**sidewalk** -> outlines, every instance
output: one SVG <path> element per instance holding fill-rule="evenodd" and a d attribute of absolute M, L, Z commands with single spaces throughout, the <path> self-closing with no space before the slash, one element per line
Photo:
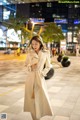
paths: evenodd
<path fill-rule="evenodd" d="M 0 60 L 25 60 L 26 59 L 26 55 L 28 54 L 22 54 L 19 56 L 12 54 L 0 54 Z"/>
<path fill-rule="evenodd" d="M 47 116 L 44 117 L 39 120 L 80 120 L 80 57 L 70 57 L 71 61 L 71 65 L 68 67 L 64 68 L 59 66 L 60 64 L 61 63 L 57 64 L 56 57 L 58 56 L 53 57 L 54 64 L 53 62 L 54 71 L 55 69 L 54 75 L 50 80 L 46 80 L 47 87 L 51 105 L 54 115 L 53 117 Z M 0 61 L 0 114 L 5 113 L 7 113 L 7 120 L 32 120 L 30 113 L 25 113 L 23 112 L 24 102 L 24 91 L 26 76 L 26 70 L 24 67 L 24 61 L 23 59 L 19 61 L 19 60 L 15 59 L 17 60 L 12 59 L 14 60 L 4 60 Z M 27 55 L 23 55 L 24 57 Z"/>

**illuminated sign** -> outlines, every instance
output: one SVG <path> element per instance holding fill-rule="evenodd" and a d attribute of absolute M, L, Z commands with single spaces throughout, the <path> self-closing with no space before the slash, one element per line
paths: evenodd
<path fill-rule="evenodd" d="M 66 23 L 67 25 L 67 22 L 68 24 L 67 19 L 54 19 L 54 23 L 62 23 L 62 24 Z"/>
<path fill-rule="evenodd" d="M 10 11 L 4 11 L 3 18 L 4 20 L 8 20 L 10 15 Z"/>
<path fill-rule="evenodd" d="M 80 24 L 80 20 L 74 20 L 74 24 Z"/>
<path fill-rule="evenodd" d="M 43 23 L 45 19 L 41 18 L 30 18 L 31 21 L 35 23 Z"/>
<path fill-rule="evenodd" d="M 15 31 L 14 29 L 8 29 L 7 34 L 7 40 L 13 42 L 21 42 L 21 41 L 18 36 L 18 35 Z"/>
<path fill-rule="evenodd" d="M 12 4 L 13 5 L 3 5 L 3 20 L 9 20 L 10 16 L 14 18 L 16 17 L 16 5 Z"/>
<path fill-rule="evenodd" d="M 65 19 L 56 19 L 55 18 L 54 23 L 56 23 L 60 28 L 61 26 L 62 32 L 66 33 L 68 31 L 67 28 L 67 20 Z"/>

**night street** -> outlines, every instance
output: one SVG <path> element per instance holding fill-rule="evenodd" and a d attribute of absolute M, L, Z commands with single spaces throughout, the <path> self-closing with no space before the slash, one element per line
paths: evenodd
<path fill-rule="evenodd" d="M 71 65 L 70 66 L 65 68 L 61 67 L 60 63 L 57 64 L 57 61 L 55 56 L 53 59 L 53 65 L 55 72 L 53 78 L 49 79 L 51 80 L 46 80 L 47 85 L 48 89 L 49 96 L 53 110 L 54 114 L 54 116 L 52 117 L 47 116 L 46 118 L 42 118 L 41 120 L 80 120 L 80 57 L 70 57 L 71 61 Z M 26 78 L 26 67 L 24 67 L 26 57 L 24 55 L 24 59 L 14 59 L 0 60 L 0 113 L 7 113 L 7 120 L 31 120 L 31 117 L 30 113 L 25 113 L 23 112 L 24 98 L 24 85 Z"/>
<path fill-rule="evenodd" d="M 0 0 L 0 120 L 80 120 L 80 4 L 80 0 Z M 54 68 L 49 68 L 52 66 Z M 48 99 L 49 95 L 49 101 Z M 48 92 L 48 96 L 47 95 Z"/>

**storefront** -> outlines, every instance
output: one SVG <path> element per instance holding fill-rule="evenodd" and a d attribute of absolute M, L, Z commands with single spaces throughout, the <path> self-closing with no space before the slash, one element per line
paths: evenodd
<path fill-rule="evenodd" d="M 19 47 L 20 47 L 21 40 L 18 36 L 17 32 L 13 29 L 5 29 L 7 30 L 0 29 L 0 49 L 10 48 L 11 49 L 15 49 Z"/>

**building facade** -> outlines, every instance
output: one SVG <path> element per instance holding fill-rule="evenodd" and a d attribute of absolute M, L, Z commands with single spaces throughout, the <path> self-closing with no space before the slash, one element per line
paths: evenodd
<path fill-rule="evenodd" d="M 21 40 L 19 39 L 17 34 L 15 30 L 13 29 L 8 29 L 6 25 L 3 24 L 8 24 L 9 23 L 10 25 L 9 20 L 10 18 L 14 18 L 15 20 L 16 16 L 16 5 L 14 4 L 2 4 L 4 5 L 0 5 L 0 35 L 1 33 L 0 38 L 0 49 L 10 48 L 13 49 L 11 48 L 16 48 L 20 46 L 20 44 Z"/>
<path fill-rule="evenodd" d="M 50 2 L 42 2 L 38 3 L 34 3 L 18 5 L 17 10 L 20 11 L 18 10 L 19 6 L 23 6 L 25 7 L 24 8 L 25 10 L 21 13 L 30 18 L 44 18 L 45 20 L 45 22 L 54 22 L 58 25 L 62 27 L 62 30 L 66 37 L 67 49 L 74 49 L 74 48 L 76 44 L 77 43 L 78 43 L 76 36 L 77 36 L 77 30 L 80 23 L 80 4 L 76 3 L 66 3 Z M 23 8 L 23 7 L 20 7 L 22 8 Z M 26 13 L 25 11 L 26 10 Z"/>
<path fill-rule="evenodd" d="M 44 22 L 55 22 L 57 25 L 62 27 L 62 30 L 65 35 L 66 39 L 66 45 L 67 49 L 74 49 L 76 44 L 79 43 L 80 40 L 78 39 L 77 41 L 77 35 L 78 27 L 80 24 L 80 4 L 76 3 L 66 3 L 50 2 L 42 2 L 38 3 L 34 3 L 18 4 L 16 6 L 16 10 L 17 11 L 13 12 L 14 7 L 9 8 L 11 7 L 8 6 L 7 7 L 5 6 L 0 6 L 0 13 L 3 13 L 1 14 L 0 15 L 0 21 L 5 19 L 9 19 L 9 10 L 10 12 L 11 10 L 10 14 L 15 17 L 15 15 L 28 18 L 40 18 L 44 19 Z M 5 12 L 3 11 L 7 11 L 7 16 L 4 15 Z M 8 9 L 10 8 L 10 10 Z M 78 38 L 80 38 L 79 36 Z"/>

